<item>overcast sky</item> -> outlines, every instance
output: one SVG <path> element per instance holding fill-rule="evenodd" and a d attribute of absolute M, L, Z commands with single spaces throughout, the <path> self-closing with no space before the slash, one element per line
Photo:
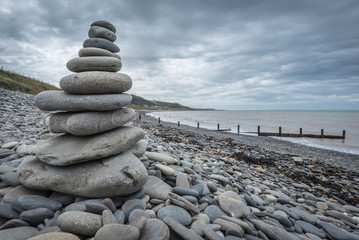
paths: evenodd
<path fill-rule="evenodd" d="M 103 19 L 112 22 L 117 29 L 117 39 L 115 43 L 119 46 L 123 64 L 122 72 L 130 75 L 133 81 L 133 87 L 129 92 L 149 99 L 176 102 L 193 107 L 224 109 L 232 109 L 335 110 L 359 109 L 359 0 L 217 0 L 116 0 L 110 1 L 88 0 L 84 1 L 62 0 L 1 0 L 0 11 L 0 67 L 28 75 L 57 86 L 61 77 L 73 74 L 65 68 L 67 61 L 76 57 L 87 35 L 90 24 L 94 21 Z"/>

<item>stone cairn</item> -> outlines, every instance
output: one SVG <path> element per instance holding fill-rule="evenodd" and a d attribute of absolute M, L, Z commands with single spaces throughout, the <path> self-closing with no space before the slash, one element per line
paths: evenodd
<path fill-rule="evenodd" d="M 95 198 L 104 197 L 126 196 L 136 192 L 142 188 L 147 180 L 147 170 L 137 157 L 143 156 L 147 146 L 147 141 L 143 139 L 145 132 L 140 128 L 123 125 L 134 119 L 136 115 L 133 109 L 125 108 L 132 100 L 132 96 L 126 93 L 132 86 L 132 79 L 127 75 L 119 72 L 122 66 L 121 57 L 116 54 L 119 50 L 118 46 L 113 43 L 116 39 L 116 29 L 110 22 L 100 20 L 92 23 L 88 33 L 89 39 L 85 40 L 82 49 L 78 52 L 79 58 L 71 59 L 67 64 L 67 68 L 75 74 L 63 77 L 60 81 L 60 86 L 63 91 L 43 91 L 35 97 L 35 106 L 44 111 L 57 111 L 46 119 L 49 130 L 54 133 L 63 133 L 52 138 L 42 141 L 30 146 L 24 146 L 20 151 L 26 156 L 18 169 L 20 181 L 29 188 L 55 191 L 78 196 Z"/>

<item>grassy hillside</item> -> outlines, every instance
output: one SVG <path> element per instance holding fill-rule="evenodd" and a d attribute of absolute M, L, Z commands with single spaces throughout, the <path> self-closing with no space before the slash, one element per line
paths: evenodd
<path fill-rule="evenodd" d="M 24 76 L 16 73 L 0 69 L 0 88 L 1 88 L 13 91 L 17 91 L 29 94 L 37 94 L 42 91 L 47 90 L 58 90 L 58 88 L 54 86 L 29 77 Z"/>
<path fill-rule="evenodd" d="M 54 86 L 26 76 L 5 70 L 0 69 L 0 88 L 1 88 L 13 91 L 17 91 L 29 94 L 33 94 L 36 95 L 42 91 L 49 90 L 61 90 Z M 190 110 L 191 108 L 181 105 L 177 103 L 173 103 L 160 101 L 151 101 L 135 95 L 132 95 L 133 98 L 132 103 L 129 107 L 140 109 L 158 109 L 162 110 L 164 109 L 168 110 L 172 109 L 181 110 Z"/>

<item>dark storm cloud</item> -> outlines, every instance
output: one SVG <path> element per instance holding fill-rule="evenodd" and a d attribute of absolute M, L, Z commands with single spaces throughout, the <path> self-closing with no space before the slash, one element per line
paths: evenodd
<path fill-rule="evenodd" d="M 120 46 L 123 63 L 123 70 L 133 78 L 134 84 L 132 92 L 151 99 L 174 101 L 197 107 L 208 107 L 237 109 L 304 108 L 329 108 L 334 107 L 359 109 L 359 33 L 356 26 L 359 21 L 359 3 L 355 1 L 316 0 L 296 1 L 279 0 L 273 1 L 206 0 L 196 1 L 135 0 L 131 1 L 40 1 L 4 1 L 0 13 L 0 47 L 1 53 L 0 64 L 8 69 L 33 75 L 45 81 L 57 84 L 60 78 L 71 73 L 65 67 L 66 62 L 76 55 L 87 35 L 87 31 L 91 22 L 100 19 L 106 19 L 116 26 L 118 39 L 116 43 Z"/>

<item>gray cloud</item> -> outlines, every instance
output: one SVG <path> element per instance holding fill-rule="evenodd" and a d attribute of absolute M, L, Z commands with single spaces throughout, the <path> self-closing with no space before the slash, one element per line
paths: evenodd
<path fill-rule="evenodd" d="M 120 54 L 123 60 L 123 71 L 133 77 L 134 85 L 131 92 L 150 99 L 174 101 L 195 107 L 210 107 L 227 109 L 359 109 L 359 32 L 355 29 L 359 19 L 359 4 L 356 0 L 336 1 L 319 0 L 291 1 L 284 0 L 268 1 L 209 0 L 191 1 L 140 0 L 128 1 L 121 0 L 105 1 L 52 1 L 44 0 L 12 1 L 3 1 L 0 11 L 0 65 L 7 69 L 26 74 L 57 85 L 60 78 L 71 73 L 65 67 L 67 61 L 77 56 L 77 52 L 86 38 L 89 26 L 94 20 L 105 19 L 116 25 L 118 38 L 116 42 L 121 49 Z"/>

